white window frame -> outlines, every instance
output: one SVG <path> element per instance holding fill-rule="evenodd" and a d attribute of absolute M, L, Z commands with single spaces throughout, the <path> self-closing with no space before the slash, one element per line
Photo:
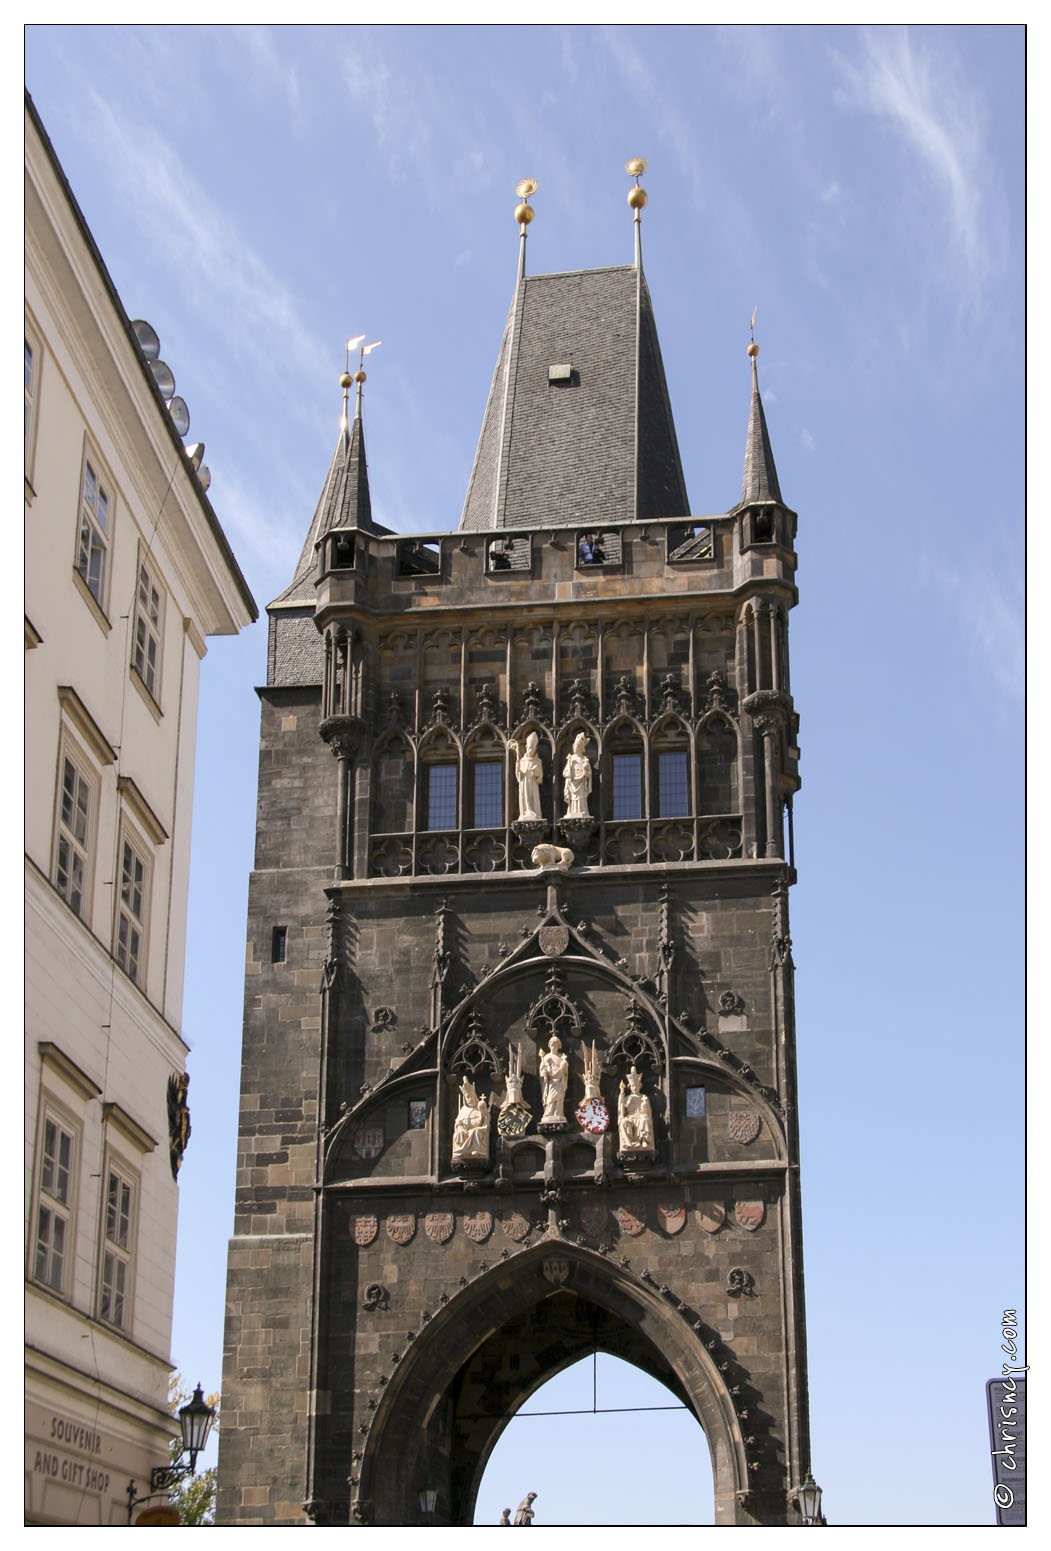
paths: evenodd
<path fill-rule="evenodd" d="M 114 897 L 113 955 L 119 966 L 141 988 L 145 988 L 147 975 L 151 894 L 153 878 L 153 852 L 125 817 L 120 824 Z"/>
<path fill-rule="evenodd" d="M 99 1236 L 97 1295 L 97 1316 L 104 1324 L 128 1336 L 132 1328 L 134 1278 L 140 1186 L 140 1175 L 120 1154 L 106 1148 Z"/>
<path fill-rule="evenodd" d="M 165 593 L 151 557 L 140 549 L 131 642 L 131 669 L 156 705 L 160 707 L 161 689 L 161 674 L 165 609 Z"/>
<path fill-rule="evenodd" d="M 55 887 L 75 914 L 90 927 L 92 914 L 94 867 L 97 843 L 100 791 L 99 772 L 78 744 L 64 728 L 60 740 L 56 787 L 53 854 L 51 876 Z M 66 773 L 68 765 L 75 774 L 73 823 L 68 822 Z M 87 812 L 83 836 L 77 830 L 75 809 L 78 797 L 83 791 L 87 797 Z M 71 853 L 81 864 L 79 908 L 73 901 L 75 868 L 69 862 Z"/>
<path fill-rule="evenodd" d="M 115 503 L 113 482 L 103 462 L 86 438 L 81 466 L 78 496 L 74 569 L 87 592 L 105 617 L 106 616 L 114 525 Z M 101 556 L 97 571 L 97 586 L 92 583 L 93 558 L 96 554 Z"/>
<path fill-rule="evenodd" d="M 81 1146 L 81 1129 L 49 1093 L 43 1093 L 41 1097 L 29 1249 L 29 1273 L 32 1281 L 67 1301 L 71 1298 L 76 1235 L 76 1212 L 79 1186 L 78 1177 Z M 56 1154 L 48 1148 L 48 1127 L 69 1141 L 68 1161 L 65 1167 L 65 1196 L 58 1191 L 59 1176 L 51 1166 Z M 60 1265 L 57 1281 L 54 1276 L 55 1242 L 54 1230 L 57 1224 L 61 1225 Z M 41 1268 L 42 1217 L 45 1213 L 49 1220 L 45 1250 L 46 1266 Z M 61 1166 L 61 1151 L 56 1157 Z"/>

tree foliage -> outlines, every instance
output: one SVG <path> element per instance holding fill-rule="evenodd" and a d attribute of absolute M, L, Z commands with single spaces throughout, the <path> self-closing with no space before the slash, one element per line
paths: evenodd
<path fill-rule="evenodd" d="M 217 1478 L 217 1468 L 213 1466 L 191 1476 L 187 1476 L 169 1491 L 169 1500 L 178 1509 L 180 1526 L 214 1525 Z M 169 1410 L 176 1419 L 180 1408 L 192 1398 L 192 1391 L 185 1389 L 180 1372 L 174 1372 L 169 1378 Z M 215 1409 L 216 1415 L 212 1424 L 210 1437 L 218 1431 L 220 1395 L 216 1392 L 205 1396 L 206 1403 Z M 179 1459 L 181 1451 L 181 1438 L 172 1438 L 169 1446 L 170 1456 L 173 1463 Z"/>

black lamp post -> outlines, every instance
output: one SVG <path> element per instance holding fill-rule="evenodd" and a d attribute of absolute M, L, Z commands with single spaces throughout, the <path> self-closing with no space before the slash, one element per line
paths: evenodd
<path fill-rule="evenodd" d="M 821 1525 L 825 1522 L 821 1514 L 822 1490 L 814 1480 L 812 1473 L 808 1468 L 807 1477 L 798 1489 L 797 1498 L 799 1509 L 805 1525 Z"/>
<path fill-rule="evenodd" d="M 135 1494 L 135 1481 L 131 1480 L 127 1488 L 128 1506 L 128 1522 L 131 1523 L 134 1508 L 151 1497 L 169 1490 L 185 1477 L 195 1472 L 196 1460 L 205 1445 L 216 1411 L 205 1402 L 199 1382 L 191 1400 L 179 1409 L 178 1414 L 182 1440 L 182 1450 L 178 1461 L 167 1465 L 155 1467 L 150 1472 L 150 1491 L 138 1498 Z M 189 1463 L 182 1463 L 182 1455 L 189 1455 Z"/>

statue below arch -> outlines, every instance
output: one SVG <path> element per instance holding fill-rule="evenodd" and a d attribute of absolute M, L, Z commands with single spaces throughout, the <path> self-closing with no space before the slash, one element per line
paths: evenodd
<path fill-rule="evenodd" d="M 588 802 L 592 787 L 592 767 L 586 753 L 586 735 L 580 732 L 575 738 L 563 770 L 566 818 L 589 818 Z"/>
<path fill-rule="evenodd" d="M 563 1127 L 567 1125 L 564 1109 L 568 1083 L 568 1059 L 562 1051 L 561 1042 L 557 1036 L 552 1036 L 547 1050 L 540 1048 L 539 1072 L 541 1080 L 544 1109 L 540 1122 L 541 1126 Z"/>
<path fill-rule="evenodd" d="M 452 1144 L 452 1160 L 454 1164 L 469 1161 L 488 1163 L 490 1136 L 490 1106 L 487 1097 L 477 1097 L 474 1083 L 465 1077 L 460 1088 L 461 1101 L 454 1125 Z"/>
<path fill-rule="evenodd" d="M 540 787 L 543 777 L 543 765 L 537 752 L 539 737 L 534 730 L 528 734 L 523 752 L 516 739 L 509 739 L 509 747 L 516 756 L 515 775 L 518 784 L 519 806 L 519 820 L 536 821 L 542 818 L 540 807 Z"/>
<path fill-rule="evenodd" d="M 651 1102 L 642 1089 L 642 1077 L 634 1065 L 629 1072 L 627 1084 L 622 1080 L 620 1086 L 618 1113 L 619 1149 L 620 1153 L 652 1153 L 654 1149 L 654 1132 Z"/>

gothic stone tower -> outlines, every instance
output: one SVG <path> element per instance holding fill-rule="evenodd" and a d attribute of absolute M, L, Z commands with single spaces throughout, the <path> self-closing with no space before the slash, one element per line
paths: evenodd
<path fill-rule="evenodd" d="M 795 601 L 794 515 L 781 500 L 754 368 L 741 500 L 722 516 L 691 516 L 639 248 L 634 266 L 526 277 L 524 207 L 519 270 L 459 531 L 403 537 L 372 520 L 358 383 L 293 583 L 270 607 L 269 677 L 262 698 L 257 853 L 250 894 L 236 1226 L 230 1249 L 218 1519 L 225 1524 L 470 1524 L 483 1468 L 507 1417 L 550 1375 L 597 1348 L 624 1357 L 663 1382 L 698 1418 L 711 1454 L 718 1524 L 798 1524 L 794 1493 L 809 1467 L 788 890 L 794 876 L 787 833 L 798 755 L 788 668 L 787 614 Z"/>

